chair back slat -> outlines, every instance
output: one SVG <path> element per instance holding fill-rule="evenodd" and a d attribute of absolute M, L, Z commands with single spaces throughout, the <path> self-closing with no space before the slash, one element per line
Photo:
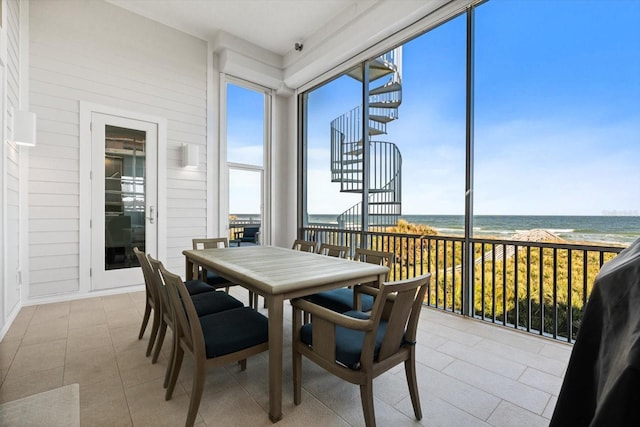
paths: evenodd
<path fill-rule="evenodd" d="M 162 278 L 160 271 L 160 267 L 162 264 L 160 261 L 155 259 L 149 255 L 147 255 L 148 260 L 152 270 L 152 282 L 157 290 L 160 297 L 162 308 L 163 313 L 167 313 L 171 323 L 170 324 L 172 327 L 173 323 L 173 317 L 170 304 L 166 286 Z"/>
<path fill-rule="evenodd" d="M 164 266 L 160 264 L 160 271 L 165 284 L 167 288 L 167 292 L 174 319 L 174 333 L 177 333 L 187 347 L 187 350 L 193 353 L 194 355 L 204 351 L 204 343 L 202 329 L 194 306 L 186 287 L 180 277 L 166 270 Z"/>
<path fill-rule="evenodd" d="M 395 254 L 391 252 L 377 251 L 360 248 L 356 248 L 354 258 L 357 261 L 365 262 L 378 265 L 387 266 L 390 270 L 395 260 Z M 389 273 L 387 273 L 385 280 L 389 280 Z"/>
<path fill-rule="evenodd" d="M 229 247 L 228 239 L 225 237 L 220 237 L 218 238 L 196 238 L 192 239 L 192 244 L 193 250 L 215 248 L 222 247 L 226 248 Z"/>
<path fill-rule="evenodd" d="M 346 258 L 349 251 L 349 247 L 347 246 L 330 244 L 326 243 L 322 243 L 318 250 L 318 254 L 335 257 L 340 258 Z"/>
<path fill-rule="evenodd" d="M 396 353 L 406 338 L 407 328 L 410 323 L 412 327 L 414 326 L 410 320 L 413 317 L 417 326 L 417 319 L 420 313 L 425 291 L 430 278 L 430 273 L 416 278 L 382 284 L 381 292 L 376 301 L 376 305 L 373 309 L 382 311 L 384 308 L 379 304 L 386 304 L 387 300 L 391 300 L 391 307 L 387 319 L 383 319 L 388 322 L 387 326 L 378 357 L 379 362 Z M 375 317 L 382 317 L 382 313 L 378 314 L 376 311 Z"/>
<path fill-rule="evenodd" d="M 419 288 L 418 292 L 414 301 L 413 306 L 406 329 L 405 336 L 405 341 L 410 342 L 415 342 L 417 335 L 417 328 L 425 297 L 429 284 L 431 278 L 431 274 L 428 274 L 428 278 L 426 283 Z"/>
<path fill-rule="evenodd" d="M 153 303 L 160 306 L 160 297 L 157 291 L 152 282 L 153 278 L 153 273 L 150 265 L 145 253 L 141 251 L 136 247 L 132 248 L 134 253 L 137 258 L 142 269 L 146 291 L 151 297 Z"/>
<path fill-rule="evenodd" d="M 299 239 L 296 239 L 292 245 L 292 249 L 306 252 L 310 252 L 315 253 L 317 245 L 316 242 L 303 240 Z"/>
<path fill-rule="evenodd" d="M 229 247 L 228 239 L 225 237 L 220 237 L 216 238 L 196 238 L 192 239 L 192 246 L 193 250 L 207 249 L 216 248 L 220 247 L 225 248 Z M 200 280 L 205 280 L 204 274 L 199 267 L 199 266 L 194 264 L 193 269 L 193 277 L 202 279 Z"/>

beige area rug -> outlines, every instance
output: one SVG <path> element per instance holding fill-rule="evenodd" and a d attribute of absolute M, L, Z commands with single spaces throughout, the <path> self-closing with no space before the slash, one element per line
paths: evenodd
<path fill-rule="evenodd" d="M 30 427 L 34 426 L 61 427 L 80 427 L 79 383 L 69 385 L 5 403 L 0 405 L 0 426 L 7 427 Z"/>

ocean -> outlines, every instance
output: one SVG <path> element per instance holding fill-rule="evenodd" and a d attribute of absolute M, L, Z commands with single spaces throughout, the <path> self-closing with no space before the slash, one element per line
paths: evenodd
<path fill-rule="evenodd" d="M 568 241 L 597 243 L 602 244 L 618 244 L 629 245 L 640 237 L 640 216 L 544 216 L 476 215 L 474 219 L 474 237 L 490 237 L 507 238 L 518 232 L 534 229 L 544 229 Z M 442 235 L 453 235 L 458 236 L 464 234 L 464 215 L 404 215 L 400 217 L 412 224 L 424 224 L 435 229 Z M 337 215 L 309 215 L 309 223 L 336 223 Z"/>

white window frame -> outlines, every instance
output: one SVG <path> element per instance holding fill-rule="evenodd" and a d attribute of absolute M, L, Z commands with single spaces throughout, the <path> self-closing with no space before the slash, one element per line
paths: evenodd
<path fill-rule="evenodd" d="M 273 90 L 260 85 L 221 73 L 220 78 L 220 98 L 219 173 L 219 208 L 218 225 L 221 235 L 226 235 L 229 229 L 228 225 L 229 211 L 229 169 L 244 170 L 262 173 L 262 182 L 261 195 L 262 199 L 260 239 L 262 244 L 271 245 L 271 157 L 272 135 L 272 116 L 274 97 Z M 264 94 L 263 141 L 263 166 L 227 161 L 227 84 L 231 84 Z"/>

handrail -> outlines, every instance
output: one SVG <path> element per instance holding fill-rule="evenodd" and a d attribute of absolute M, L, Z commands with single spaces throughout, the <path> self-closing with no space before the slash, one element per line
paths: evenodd
<path fill-rule="evenodd" d="M 431 272 L 433 276 L 424 303 L 428 306 L 458 314 L 463 314 L 463 304 L 468 304 L 473 317 L 485 321 L 568 342 L 575 340 L 582 317 L 595 277 L 603 264 L 617 255 L 625 247 L 574 243 L 531 242 L 503 239 L 477 238 L 470 239 L 474 265 L 470 276 L 472 301 L 465 301 L 463 291 L 463 272 L 466 267 L 465 242 L 463 236 L 418 235 L 376 231 L 361 232 L 356 229 L 341 228 L 312 224 L 301 229 L 304 240 L 349 246 L 351 255 L 363 240 L 367 249 L 390 251 L 396 253 L 396 260 L 390 272 L 390 280 L 400 280 Z"/>

